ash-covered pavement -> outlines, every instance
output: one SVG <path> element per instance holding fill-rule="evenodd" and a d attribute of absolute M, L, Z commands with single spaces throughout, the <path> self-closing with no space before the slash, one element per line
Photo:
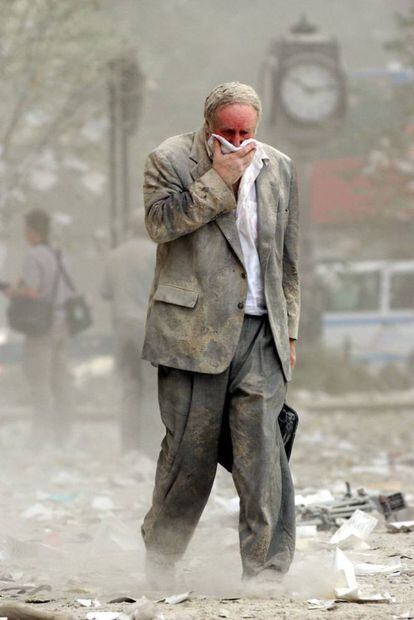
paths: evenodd
<path fill-rule="evenodd" d="M 122 454 L 115 420 L 78 422 L 71 445 L 65 451 L 43 446 L 27 446 L 28 416 L 14 421 L 9 417 L 0 426 L 0 501 L 0 603 L 29 601 L 38 610 L 59 610 L 83 619 L 92 610 L 81 606 L 77 599 L 97 599 L 102 607 L 93 611 L 131 612 L 134 603 L 108 603 L 113 599 L 126 596 L 137 599 L 144 595 L 154 601 L 169 595 L 192 591 L 188 600 L 177 605 L 158 603 L 155 609 L 167 619 L 204 618 L 323 618 L 329 612 L 309 609 L 308 598 L 332 599 L 339 579 L 333 570 L 334 547 L 327 544 L 332 532 L 298 538 L 297 555 L 289 575 L 270 592 L 250 592 L 239 582 L 240 568 L 237 531 L 237 502 L 230 475 L 219 469 L 213 493 L 185 559 L 179 567 L 177 591 L 150 592 L 146 586 L 143 567 L 143 546 L 138 530 L 150 502 L 155 465 L 148 456 L 138 453 Z M 291 402 L 299 411 L 301 419 L 291 464 L 298 493 L 304 495 L 326 489 L 335 494 L 343 493 L 345 480 L 355 489 L 363 486 L 367 491 L 387 493 L 404 492 L 407 503 L 414 506 L 413 410 L 407 405 L 404 409 L 393 410 L 382 407 L 357 410 L 344 408 L 322 412 L 306 410 L 306 398 L 296 397 L 292 392 Z M 414 609 L 414 590 L 411 585 L 414 572 L 414 533 L 388 534 L 383 519 L 378 513 L 379 523 L 367 541 L 369 548 L 343 550 L 353 564 L 380 564 L 391 569 L 380 574 L 356 576 L 363 592 L 389 593 L 396 603 L 338 603 L 333 613 L 340 618 L 393 618 Z"/>

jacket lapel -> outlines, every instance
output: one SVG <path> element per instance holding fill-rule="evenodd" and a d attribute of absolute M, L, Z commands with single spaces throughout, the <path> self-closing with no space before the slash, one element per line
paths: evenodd
<path fill-rule="evenodd" d="M 268 170 L 269 160 L 264 160 L 264 165 L 256 180 L 256 189 L 258 208 L 258 249 L 261 266 L 264 274 L 272 245 L 275 235 L 279 197 L 279 192 L 277 184 L 277 179 Z"/>
<path fill-rule="evenodd" d="M 190 156 L 190 172 L 194 182 L 211 168 L 212 162 L 208 155 L 205 144 L 205 134 L 203 128 L 196 132 Z M 238 233 L 234 211 L 221 214 L 216 218 L 215 222 L 225 237 L 240 261 L 244 266 L 243 254 Z"/>
<path fill-rule="evenodd" d="M 235 212 L 230 212 L 220 215 L 215 221 L 215 222 L 227 240 L 230 245 L 237 256 L 242 265 L 244 266 L 244 259 L 239 236 L 236 223 Z"/>
<path fill-rule="evenodd" d="M 193 179 L 195 181 L 204 174 L 211 168 L 212 163 L 208 155 L 205 144 L 205 134 L 203 128 L 195 133 L 194 139 L 191 151 L 189 156 L 190 160 L 190 172 Z"/>

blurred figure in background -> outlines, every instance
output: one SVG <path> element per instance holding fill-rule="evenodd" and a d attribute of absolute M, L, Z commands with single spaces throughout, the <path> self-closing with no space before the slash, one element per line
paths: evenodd
<path fill-rule="evenodd" d="M 147 397 L 152 395 L 155 384 L 155 369 L 142 361 L 141 354 L 146 314 L 147 299 L 149 294 L 155 262 L 155 245 L 145 236 L 143 217 L 135 214 L 130 220 L 129 229 L 132 236 L 110 252 L 107 261 L 101 288 L 101 296 L 111 303 L 112 324 L 115 336 L 115 350 L 117 369 L 120 377 L 122 394 L 121 431 L 122 448 L 125 452 L 140 449 L 148 446 L 148 438 L 154 434 L 148 431 L 151 424 L 149 413 L 150 405 Z"/>
<path fill-rule="evenodd" d="M 29 246 L 24 260 L 22 278 L 18 286 L 6 289 L 5 294 L 9 297 L 23 297 L 44 299 L 53 304 L 53 316 L 50 329 L 43 335 L 26 335 L 24 345 L 24 371 L 28 382 L 33 410 L 33 418 L 31 442 L 35 445 L 49 441 L 62 445 L 68 440 L 72 426 L 73 406 L 71 379 L 69 371 L 67 353 L 68 333 L 65 317 L 64 304 L 74 293 L 62 275 L 62 269 L 70 273 L 68 258 L 50 245 L 50 216 L 45 210 L 37 208 L 29 211 L 25 216 L 25 235 Z"/>

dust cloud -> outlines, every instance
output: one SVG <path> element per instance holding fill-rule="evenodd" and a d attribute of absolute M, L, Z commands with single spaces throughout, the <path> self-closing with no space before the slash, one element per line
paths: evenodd
<path fill-rule="evenodd" d="M 414 503 L 412 444 L 414 337 L 414 189 L 413 108 L 414 60 L 412 45 L 414 10 L 413 1 L 359 0 L 225 1 L 180 0 L 71 2 L 17 1 L 0 3 L 0 63 L 3 98 L 0 104 L 4 125 L 0 135 L 0 284 L 3 292 L 35 281 L 36 264 L 50 270 L 49 288 L 52 292 L 56 256 L 34 255 L 27 234 L 27 214 L 34 209 L 46 212 L 50 219 L 50 247 L 61 249 L 73 288 L 61 274 L 57 295 L 61 299 L 54 338 L 39 347 L 29 346 L 27 337 L 11 329 L 7 318 L 11 296 L 0 295 L 0 602 L 28 602 L 83 618 L 87 612 L 76 599 L 99 599 L 103 610 L 130 613 L 129 602 L 108 603 L 125 596 L 155 600 L 184 591 L 194 595 L 178 606 L 158 605 L 165 618 L 234 618 L 315 617 L 306 605 L 307 598 L 335 599 L 332 550 L 327 530 L 298 538 L 296 558 L 288 575 L 279 583 L 252 592 L 240 578 L 237 494 L 230 476 L 220 468 L 211 496 L 186 556 L 177 567 L 177 591 L 151 592 L 145 578 L 145 556 L 139 527 L 151 503 L 157 455 L 165 430 L 159 416 L 156 388 L 158 370 L 140 357 L 157 252 L 145 230 L 142 185 L 146 156 L 165 138 L 200 128 L 205 95 L 218 83 L 235 79 L 255 86 L 264 106 L 257 138 L 290 155 L 296 163 L 299 177 L 301 220 L 302 325 L 297 348 L 297 363 L 287 400 L 299 412 L 300 422 L 291 465 L 297 492 L 305 496 L 323 489 L 342 499 L 348 481 L 354 492 L 363 486 L 371 495 L 402 493 L 409 508 Z M 395 555 L 403 564 L 398 576 L 359 577 L 362 586 L 396 595 L 396 614 L 414 606 L 407 579 L 412 574 L 413 534 L 388 534 L 383 514 L 377 511 L 378 525 L 369 541 L 370 550 L 350 550 L 351 561 L 388 564 Z M 83 297 L 92 314 L 92 325 L 70 339 L 62 322 L 65 287 Z M 390 617 L 382 605 L 363 609 L 365 618 Z M 343 619 L 357 616 L 356 602 L 336 609 Z M 297 73 L 283 87 L 283 68 L 296 66 Z M 319 41 L 326 46 L 317 58 L 308 50 Z M 313 125 L 300 120 L 300 114 L 315 115 Z M 330 78 L 328 88 L 317 81 Z"/>

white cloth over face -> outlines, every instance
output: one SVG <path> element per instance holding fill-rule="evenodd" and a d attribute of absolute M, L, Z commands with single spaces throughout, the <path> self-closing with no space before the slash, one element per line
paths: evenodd
<path fill-rule="evenodd" d="M 216 138 L 221 144 L 222 153 L 236 152 L 253 142 L 257 146 L 255 155 L 251 164 L 245 171 L 240 181 L 237 200 L 236 221 L 247 274 L 248 289 L 245 307 L 245 314 L 262 315 L 267 313 L 264 291 L 262 271 L 257 247 L 258 243 L 257 220 L 257 198 L 255 182 L 263 166 L 263 160 L 268 158 L 263 146 L 259 141 L 252 139 L 245 140 L 240 147 L 236 147 L 221 136 L 212 133 L 208 141 L 208 146 L 213 150 L 213 142 Z"/>

